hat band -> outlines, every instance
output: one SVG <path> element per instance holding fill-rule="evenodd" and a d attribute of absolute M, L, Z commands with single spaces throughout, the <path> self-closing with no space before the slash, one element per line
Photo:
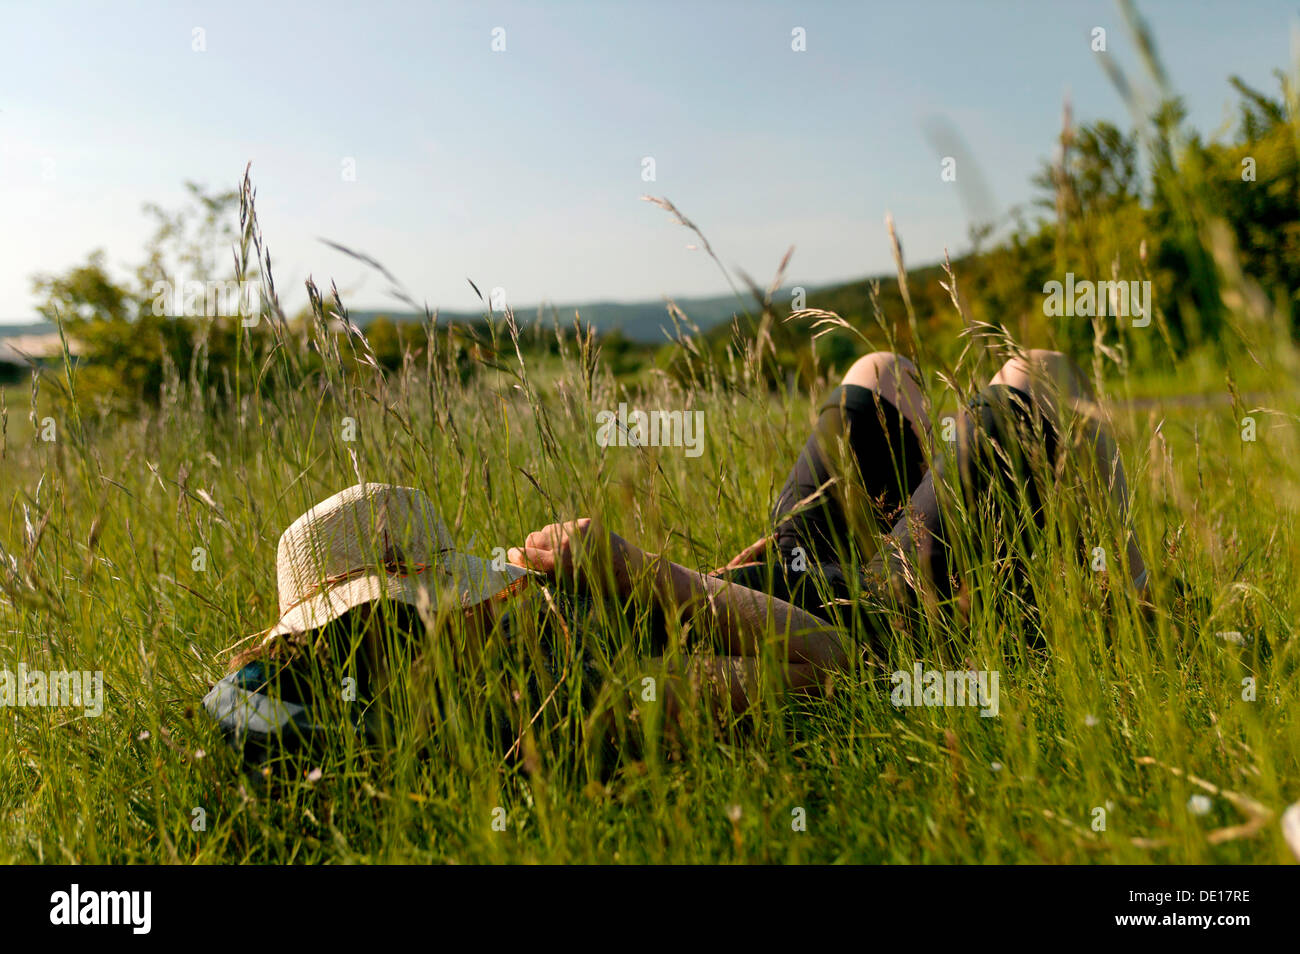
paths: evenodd
<path fill-rule="evenodd" d="M 406 577 L 419 574 L 429 569 L 433 569 L 435 565 L 423 563 L 413 564 L 400 563 L 396 561 L 388 561 L 382 564 L 360 566 L 328 576 L 319 582 L 311 585 L 304 593 L 281 612 L 281 617 L 296 608 L 335 586 L 350 579 L 381 571 L 390 576 Z M 452 552 L 447 548 L 439 553 Z"/>

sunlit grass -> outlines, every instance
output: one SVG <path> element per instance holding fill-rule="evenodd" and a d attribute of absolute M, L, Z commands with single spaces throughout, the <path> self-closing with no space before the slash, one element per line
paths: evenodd
<path fill-rule="evenodd" d="M 893 708 L 886 683 L 864 673 L 836 678 L 829 700 L 786 699 L 772 690 L 740 721 L 696 719 L 672 758 L 656 741 L 657 729 L 624 724 L 625 757 L 602 772 L 569 699 L 538 723 L 523 760 L 511 761 L 477 724 L 502 679 L 522 678 L 525 661 L 502 646 L 485 670 L 458 665 L 455 633 L 411 669 L 410 697 L 437 698 L 464 718 L 400 737 L 385 759 L 337 752 L 314 781 L 302 777 L 265 793 L 243 777 L 197 705 L 236 642 L 275 619 L 274 548 L 279 532 L 310 504 L 360 479 L 412 484 L 430 492 L 457 536 L 485 554 L 556 518 L 596 514 L 632 541 L 691 566 L 715 566 L 763 531 L 772 499 L 809 426 L 808 396 L 779 397 L 732 380 L 687 391 L 665 378 L 639 394 L 622 394 L 598 366 L 588 389 L 575 351 L 566 376 L 536 384 L 520 366 L 429 384 L 420 362 L 388 380 L 362 366 L 215 409 L 180 384 L 160 408 L 123 419 L 85 420 L 83 441 L 70 440 L 67 404 L 38 398 L 60 429 L 55 442 L 33 441 L 21 388 L 10 389 L 3 546 L 11 558 L 0 615 L 5 665 L 104 671 L 107 700 L 97 720 L 66 709 L 6 709 L 0 747 L 4 861 L 840 861 L 1279 861 L 1289 858 L 1276 819 L 1300 789 L 1294 669 L 1297 448 L 1294 389 L 1254 412 L 1259 439 L 1245 443 L 1232 405 L 1116 409 L 1142 546 L 1152 570 L 1154 613 L 1137 613 L 1118 585 L 1108 594 L 1064 547 L 1036 561 L 1038 617 L 993 604 L 955 634 L 959 652 L 1001 671 L 1000 715 L 982 719 L 976 709 Z M 596 447 L 593 415 L 623 399 L 638 406 L 704 410 L 705 454 L 694 460 L 675 450 Z M 636 631 L 614 633 L 613 682 L 633 685 L 642 671 Z M 892 661 L 899 668 L 953 658 L 952 650 L 923 642 Z M 1009 651 L 1040 628 L 1048 647 L 1040 652 Z M 1212 794 L 1209 815 L 1189 811 L 1193 793 Z M 342 417 L 357 419 L 357 441 L 340 439 Z M 1252 639 L 1244 650 L 1215 635 L 1230 630 Z M 1185 380 L 1186 389 L 1221 390 L 1220 380 Z M 930 378 L 936 408 L 957 403 Z M 1258 679 L 1254 702 L 1241 698 L 1247 675 Z M 1139 373 L 1108 388 L 1143 390 Z M 195 547 L 207 551 L 206 571 L 192 570 Z M 806 811 L 807 831 L 791 830 L 795 809 Z M 506 831 L 492 828 L 495 809 L 505 809 Z M 206 829 L 193 831 L 196 807 L 204 809 Z"/>

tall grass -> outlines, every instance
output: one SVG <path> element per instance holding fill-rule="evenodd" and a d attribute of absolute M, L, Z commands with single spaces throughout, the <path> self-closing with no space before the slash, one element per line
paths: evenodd
<path fill-rule="evenodd" d="M 699 370 L 687 386 L 662 377 L 634 395 L 621 392 L 586 342 L 569 337 L 553 367 L 534 368 L 523 358 L 462 380 L 415 354 L 396 375 L 340 358 L 323 303 L 314 341 L 335 360 L 289 388 L 296 337 L 286 326 L 271 368 L 247 368 L 237 400 L 219 407 L 175 373 L 160 407 L 126 419 L 77 416 L 74 369 L 38 378 L 33 418 L 56 417 L 56 441 L 10 427 L 5 464 L 3 647 L 7 667 L 104 671 L 107 699 L 99 719 L 64 709 L 6 709 L 0 752 L 5 861 L 333 861 L 1277 861 L 1289 858 L 1275 819 L 1300 790 L 1294 661 L 1297 459 L 1294 392 L 1254 412 L 1260 439 L 1242 442 L 1239 408 L 1227 405 L 1130 411 L 1112 404 L 1136 500 L 1134 524 L 1151 568 L 1154 612 L 1143 616 L 1118 584 L 1107 588 L 1061 537 L 1030 564 L 1040 612 L 1027 614 L 994 593 L 976 603 L 966 626 L 940 624 L 919 643 L 896 642 L 892 667 L 974 665 L 1002 672 L 999 716 L 958 708 L 894 708 L 887 683 L 867 670 L 835 679 L 827 700 L 786 699 L 772 685 L 746 717 L 695 718 L 675 749 L 660 743 L 653 706 L 642 705 L 644 725 L 624 722 L 625 757 L 604 763 L 590 741 L 590 717 L 564 692 L 509 759 L 486 726 L 528 670 L 524 651 L 496 645 L 476 665 L 455 626 L 417 657 L 404 681 L 409 724 L 382 759 L 342 746 L 313 771 L 269 788 L 243 775 L 196 705 L 241 639 L 274 621 L 274 543 L 285 526 L 314 502 L 360 479 L 426 488 L 459 538 L 484 555 L 555 519 L 594 514 L 632 540 L 690 566 L 715 566 L 763 531 L 770 504 L 811 420 L 806 395 L 770 395 L 745 363 Z M 706 416 L 705 454 L 694 460 L 671 448 L 598 448 L 593 416 L 622 400 L 641 407 L 700 408 Z M 645 632 L 610 615 L 608 702 L 640 687 Z M 936 419 L 958 400 L 944 382 L 981 383 L 961 363 L 926 377 Z M 283 374 L 285 386 L 254 388 L 257 375 Z M 1208 816 L 1188 809 L 1196 793 L 1212 796 Z M 341 440 L 344 416 L 357 421 L 357 441 Z M 1245 676 L 1258 681 L 1255 701 L 1242 700 Z M 206 571 L 194 571 L 195 547 L 207 552 Z M 1275 341 L 1279 367 L 1294 359 Z M 1215 634 L 1242 632 L 1246 647 Z M 1133 369 L 1107 389 L 1123 392 Z M 801 807 L 808 831 L 791 829 Z"/>

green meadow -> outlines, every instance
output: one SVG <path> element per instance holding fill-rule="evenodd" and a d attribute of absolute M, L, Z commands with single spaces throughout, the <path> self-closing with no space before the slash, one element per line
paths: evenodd
<path fill-rule="evenodd" d="M 487 303 L 476 327 L 446 328 L 433 314 L 371 334 L 348 326 L 345 301 L 313 287 L 312 308 L 294 317 L 281 312 L 248 178 L 218 209 L 230 219 L 210 252 L 265 290 L 257 324 L 151 317 L 146 290 L 107 290 L 88 267 L 42 286 L 73 347 L 0 391 L 0 669 L 102 673 L 97 705 L 19 705 L 16 689 L 0 712 L 0 861 L 15 863 L 1237 863 L 1293 863 L 1281 816 L 1300 796 L 1299 614 L 1300 388 L 1294 317 L 1297 114 L 1291 83 L 1277 100 L 1244 92 L 1241 130 L 1214 144 L 1180 134 L 1176 109 L 1142 114 L 1129 134 L 1098 126 L 1062 130 L 1063 158 L 1044 182 L 1050 206 L 1034 227 L 944 267 L 913 268 L 898 255 L 898 275 L 791 301 L 779 271 L 769 286 L 737 276 L 737 319 L 701 332 L 680 313 L 675 341 L 642 350 L 589 332 L 567 316 L 530 323 Z M 1106 519 L 1082 519 L 1082 536 L 1110 555 L 1102 567 L 1063 530 L 1087 502 L 1067 483 L 1047 503 L 1047 526 L 1028 564 L 1033 606 L 1011 591 L 976 538 L 962 559 L 985 581 L 962 616 L 935 614 L 913 639 L 896 634 L 880 663 L 833 675 L 817 698 L 783 692 L 773 665 L 752 708 L 735 714 L 696 698 L 672 727 L 647 684 L 645 608 L 595 604 L 603 685 L 586 701 L 561 677 L 539 710 L 529 711 L 529 651 L 494 633 L 479 639 L 442 606 L 397 663 L 391 732 L 378 748 L 338 731 L 324 750 L 264 773 L 244 770 L 199 705 L 238 651 L 277 618 L 275 551 L 278 535 L 310 505 L 360 480 L 412 485 L 429 493 L 460 545 L 485 557 L 553 521 L 593 515 L 637 546 L 700 569 L 718 566 L 767 530 L 768 512 L 824 395 L 858 353 L 892 348 L 916 360 L 937 426 L 1020 347 L 1058 347 L 1079 362 L 1115 429 L 1133 498 L 1129 521 L 1151 572 L 1146 602 L 1127 587 Z M 1152 281 L 1152 320 L 1044 314 L 1043 285 L 1067 275 Z M 702 412 L 701 454 L 673 447 L 600 447 L 597 416 L 620 406 Z M 917 667 L 998 672 L 997 714 L 971 706 L 895 706 L 891 674 Z M 710 653 L 715 635 L 698 622 L 675 652 Z M 1147 162 L 1119 175 L 1140 148 Z"/>

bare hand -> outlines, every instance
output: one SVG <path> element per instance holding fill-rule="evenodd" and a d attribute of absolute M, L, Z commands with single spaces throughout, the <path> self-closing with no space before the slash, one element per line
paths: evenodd
<path fill-rule="evenodd" d="M 714 570 L 714 574 L 747 565 L 758 561 L 763 557 L 773 540 L 773 536 L 766 536 L 760 538 L 742 550 L 725 565 Z"/>
<path fill-rule="evenodd" d="M 554 579 L 581 579 L 588 586 L 599 587 L 611 578 L 621 595 L 629 591 L 634 572 L 641 566 L 644 556 L 641 550 L 617 535 L 606 531 L 598 519 L 584 518 L 549 525 L 528 535 L 522 548 L 514 547 L 507 550 L 507 559 L 513 564 L 539 571 Z"/>

